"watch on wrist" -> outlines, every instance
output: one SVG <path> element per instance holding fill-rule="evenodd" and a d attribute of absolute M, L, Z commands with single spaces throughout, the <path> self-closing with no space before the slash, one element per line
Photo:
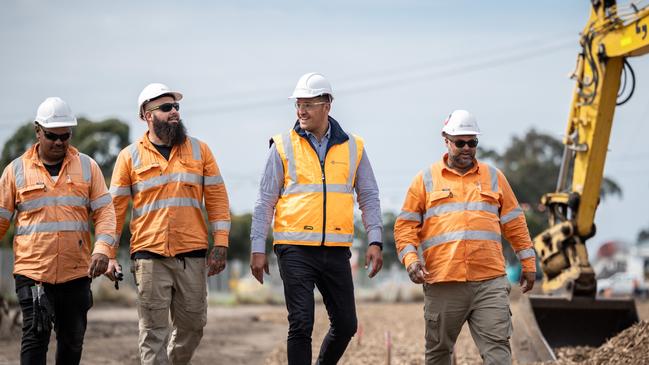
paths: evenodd
<path fill-rule="evenodd" d="M 369 246 L 375 245 L 379 247 L 381 250 L 382 252 L 383 246 L 382 242 L 375 241 L 375 242 L 370 243 Z"/>

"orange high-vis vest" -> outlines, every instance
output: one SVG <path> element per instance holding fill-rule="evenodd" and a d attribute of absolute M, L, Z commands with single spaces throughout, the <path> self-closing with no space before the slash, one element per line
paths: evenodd
<path fill-rule="evenodd" d="M 425 279 L 427 283 L 458 281 L 480 281 L 505 275 L 505 264 L 502 251 L 501 236 L 512 244 L 525 272 L 535 272 L 535 254 L 523 212 L 519 206 L 515 196 L 504 175 L 494 167 L 476 161 L 475 167 L 463 175 L 447 167 L 445 156 L 443 161 L 439 161 L 418 174 L 409 188 L 402 210 L 395 223 L 394 235 L 399 258 L 407 267 L 418 259 L 418 248 L 422 251 L 426 268 L 429 273 Z"/>
<path fill-rule="evenodd" d="M 113 173 L 110 191 L 113 197 L 117 220 L 116 236 L 120 237 L 129 200 L 133 200 L 130 224 L 131 236 L 130 252 L 146 251 L 168 257 L 184 253 L 208 248 L 208 230 L 202 210 L 204 205 L 210 227 L 213 232 L 214 244 L 220 246 L 228 246 L 228 238 L 230 227 L 229 205 L 226 189 L 215 160 L 208 146 L 194 137 L 187 137 L 184 143 L 173 147 L 168 161 L 160 154 L 149 140 L 147 132 L 144 136 L 120 152 Z"/>
<path fill-rule="evenodd" d="M 348 141 L 330 146 L 322 165 L 316 152 L 307 139 L 300 136 L 294 129 L 284 135 L 274 135 L 273 139 L 284 167 L 284 185 L 275 208 L 274 229 L 274 244 L 342 246 L 348 247 L 352 245 L 354 229 L 353 214 L 354 205 L 353 192 L 357 168 L 362 156 L 364 143 L 360 137 L 348 133 Z"/>
<path fill-rule="evenodd" d="M 91 252 L 90 217 L 94 223 L 95 241 L 93 253 L 101 253 L 111 258 L 115 258 L 115 215 L 112 202 L 103 176 L 97 163 L 87 155 L 80 153 L 73 147 L 69 147 L 56 181 L 51 177 L 38 156 L 38 143 L 6 167 L 0 179 L 0 237 L 4 236 L 13 216 L 15 220 L 15 233 L 13 249 L 15 257 L 14 274 L 24 275 L 34 280 L 54 284 L 61 283 L 86 276 L 89 267 Z"/>

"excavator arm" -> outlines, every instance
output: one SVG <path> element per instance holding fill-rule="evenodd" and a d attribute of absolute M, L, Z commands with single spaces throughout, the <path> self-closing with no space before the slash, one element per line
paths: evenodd
<path fill-rule="evenodd" d="M 592 0 L 591 14 L 580 38 L 581 49 L 573 77 L 576 83 L 564 140 L 564 152 L 555 192 L 544 195 L 541 199 L 549 214 L 549 227 L 533 240 L 539 258 L 544 277 L 542 288 L 546 295 L 529 295 L 529 302 L 537 325 L 546 343 L 553 347 L 585 345 L 597 346 L 639 320 L 633 299 L 596 298 L 597 284 L 594 271 L 590 264 L 585 244 L 595 233 L 594 216 L 599 203 L 604 167 L 615 108 L 631 98 L 635 85 L 635 75 L 626 58 L 643 55 L 649 52 L 649 7 L 639 8 L 632 3 L 624 7 L 618 6 L 615 0 Z"/>

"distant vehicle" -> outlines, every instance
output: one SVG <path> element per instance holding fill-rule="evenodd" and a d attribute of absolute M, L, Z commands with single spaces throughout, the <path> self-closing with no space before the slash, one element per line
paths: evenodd
<path fill-rule="evenodd" d="M 649 292 L 649 288 L 643 287 L 639 285 L 639 282 L 635 275 L 627 272 L 618 272 L 607 278 L 597 279 L 597 291 L 599 296 L 608 297 L 633 296 L 642 296 L 646 297 Z"/>

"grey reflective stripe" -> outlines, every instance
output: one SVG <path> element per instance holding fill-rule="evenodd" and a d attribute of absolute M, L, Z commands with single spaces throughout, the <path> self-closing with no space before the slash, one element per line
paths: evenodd
<path fill-rule="evenodd" d="M 111 186 L 109 190 L 110 194 L 114 196 L 130 196 L 131 194 L 131 188 L 129 187 Z"/>
<path fill-rule="evenodd" d="M 279 241 L 279 240 L 286 241 L 301 241 L 322 242 L 322 233 L 297 232 L 274 232 L 273 234 L 274 240 Z"/>
<path fill-rule="evenodd" d="M 529 248 L 517 252 L 517 257 L 521 260 L 528 258 L 534 257 L 536 256 L 535 252 L 533 248 Z"/>
<path fill-rule="evenodd" d="M 501 215 L 500 221 L 501 219 L 501 224 L 505 224 L 511 221 L 519 216 L 523 214 L 523 210 L 519 206 L 514 209 L 508 213 L 502 216 Z"/>
<path fill-rule="evenodd" d="M 423 176 L 423 180 L 426 192 L 429 193 L 433 191 L 434 184 L 433 184 L 431 168 L 429 167 L 424 170 Z"/>
<path fill-rule="evenodd" d="M 334 234 L 328 233 L 326 234 L 325 235 L 325 242 L 340 242 L 351 243 L 353 240 L 353 235 L 351 234 Z"/>
<path fill-rule="evenodd" d="M 215 185 L 222 184 L 224 183 L 223 179 L 220 175 L 218 176 L 206 176 L 205 175 L 203 184 L 206 185 Z"/>
<path fill-rule="evenodd" d="M 13 170 L 15 178 L 15 184 L 17 188 L 22 188 L 25 184 L 24 170 L 22 158 L 20 157 L 18 158 L 17 158 L 12 162 Z"/>
<path fill-rule="evenodd" d="M 497 175 L 498 170 L 494 167 L 490 165 L 488 165 L 490 174 L 491 184 L 491 191 L 496 192 L 498 192 L 498 173 Z"/>
<path fill-rule="evenodd" d="M 138 168 L 141 166 L 141 161 L 139 152 L 137 146 L 139 142 L 135 142 L 137 143 L 133 143 L 128 147 L 131 155 L 133 169 Z"/>
<path fill-rule="evenodd" d="M 222 230 L 229 231 L 231 226 L 231 222 L 229 221 L 221 220 L 223 221 L 215 221 L 210 223 L 211 226 L 213 230 Z"/>
<path fill-rule="evenodd" d="M 296 167 L 295 162 L 293 147 L 291 142 L 290 133 L 282 135 L 282 141 L 287 161 L 287 165 L 289 177 L 291 181 L 289 184 L 293 184 L 297 183 Z"/>
<path fill-rule="evenodd" d="M 457 203 L 449 203 L 443 204 L 429 208 L 426 212 L 424 219 L 427 219 L 433 216 L 438 216 L 443 214 L 452 212 L 471 211 L 483 211 L 497 215 L 498 215 L 498 207 L 484 202 L 459 202 Z"/>
<path fill-rule="evenodd" d="M 112 202 L 112 198 L 110 194 L 104 194 L 104 195 L 90 202 L 90 207 L 92 211 L 94 211 L 107 205 L 111 203 Z"/>
<path fill-rule="evenodd" d="M 154 177 L 147 180 L 142 181 L 132 185 L 131 190 L 135 193 L 139 192 L 155 187 L 159 186 L 164 185 L 171 182 L 184 182 L 191 183 L 199 185 L 203 184 L 203 176 L 197 174 L 187 173 L 170 173 L 172 174 L 159 175 Z"/>
<path fill-rule="evenodd" d="M 200 143 L 197 139 L 193 137 L 189 137 L 191 144 L 192 151 L 192 155 L 194 160 L 201 160 L 201 156 Z"/>
<path fill-rule="evenodd" d="M 401 211 L 401 212 L 397 218 L 398 219 L 410 221 L 415 221 L 421 223 L 422 221 L 422 217 L 420 213 L 415 212 Z"/>
<path fill-rule="evenodd" d="M 355 137 L 351 134 L 348 134 L 349 140 L 349 170 L 348 180 L 347 183 L 350 187 L 354 185 L 354 175 L 356 170 L 357 152 L 357 146 Z M 326 190 L 329 191 L 329 189 Z"/>
<path fill-rule="evenodd" d="M 31 225 L 25 226 L 16 226 L 16 235 L 26 235 L 43 232 L 77 231 L 89 231 L 89 226 L 87 222 L 73 221 L 65 221 L 61 222 L 55 222 L 39 223 Z"/>
<path fill-rule="evenodd" d="M 1 207 L 0 208 L 0 218 L 3 218 L 7 220 L 10 220 L 13 214 L 13 212 Z"/>
<path fill-rule="evenodd" d="M 432 237 L 422 242 L 422 246 L 424 250 L 437 245 L 448 242 L 459 240 L 489 240 L 494 241 L 501 242 L 501 235 L 495 232 L 489 231 L 458 231 L 454 232 L 450 232 L 435 236 Z"/>
<path fill-rule="evenodd" d="M 408 253 L 412 252 L 416 253 L 417 251 L 417 249 L 412 245 L 409 244 L 406 246 L 399 252 L 398 257 L 400 262 L 403 262 L 404 258 Z"/>
<path fill-rule="evenodd" d="M 154 201 L 153 203 L 147 204 L 139 208 L 133 210 L 133 217 L 136 218 L 155 210 L 172 207 L 193 207 L 201 210 L 201 204 L 198 200 L 191 198 L 170 198 Z"/>
<path fill-rule="evenodd" d="M 318 243 L 322 242 L 322 233 L 304 232 L 274 232 L 273 236 L 275 240 L 290 241 L 297 241 L 318 242 Z M 325 236 L 325 242 L 342 242 L 351 243 L 353 240 L 353 235 L 349 234 L 336 234 L 327 233 Z"/>
<path fill-rule="evenodd" d="M 91 181 L 91 161 L 90 157 L 82 153 L 79 153 L 80 162 L 81 164 L 82 174 L 84 181 L 89 182 Z"/>
<path fill-rule="evenodd" d="M 99 234 L 96 236 L 96 240 L 98 241 L 100 240 L 110 245 L 110 246 L 114 246 L 115 244 L 115 240 L 113 236 L 108 234 Z"/>
<path fill-rule="evenodd" d="M 282 191 L 282 195 L 286 195 L 302 193 L 323 193 L 323 184 L 291 184 Z M 353 188 L 351 185 L 339 184 L 326 184 L 327 193 L 334 193 L 332 192 L 340 193 L 353 194 Z"/>
<path fill-rule="evenodd" d="M 27 211 L 39 208 L 46 206 L 70 206 L 87 207 L 89 203 L 88 199 L 84 197 L 70 196 L 60 196 L 58 197 L 43 197 L 23 202 L 17 205 L 16 208 L 19 211 Z"/>

